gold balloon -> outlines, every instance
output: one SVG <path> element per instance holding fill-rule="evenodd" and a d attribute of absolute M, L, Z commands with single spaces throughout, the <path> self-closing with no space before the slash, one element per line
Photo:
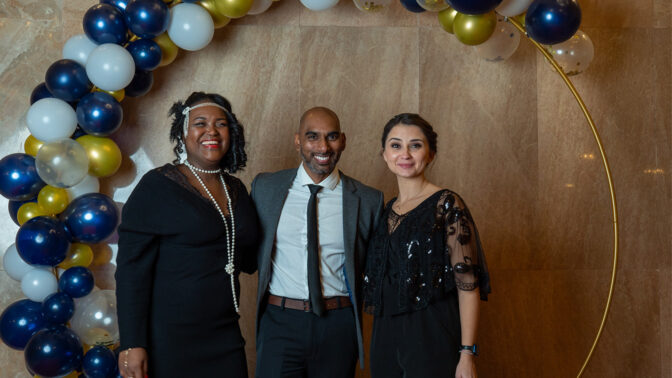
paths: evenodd
<path fill-rule="evenodd" d="M 32 135 L 29 135 L 25 141 L 24 144 L 24 149 L 25 153 L 34 157 L 38 154 L 37 153 L 44 143 L 36 138 Z"/>
<path fill-rule="evenodd" d="M 254 0 L 215 0 L 216 6 L 218 13 L 230 18 L 239 18 L 245 16 L 252 6 Z"/>
<path fill-rule="evenodd" d="M 29 220 L 35 217 L 49 215 L 45 210 L 41 208 L 39 204 L 35 202 L 29 202 L 20 206 L 17 212 L 17 220 L 20 226 Z"/>
<path fill-rule="evenodd" d="M 63 261 L 57 266 L 63 269 L 67 269 L 76 266 L 88 267 L 94 260 L 94 256 L 92 248 L 88 245 L 80 243 L 72 243 L 64 261 Z"/>
<path fill-rule="evenodd" d="M 109 94 L 114 97 L 117 101 L 117 102 L 121 102 L 124 99 L 125 95 L 125 91 L 123 88 L 116 91 L 107 91 L 96 87 L 94 91 L 103 92 Z"/>
<path fill-rule="evenodd" d="M 215 29 L 217 29 L 226 26 L 230 22 L 230 18 L 227 17 L 219 12 L 216 5 L 216 0 L 203 0 L 198 2 L 201 6 L 207 10 L 212 17 Z"/>
<path fill-rule="evenodd" d="M 455 35 L 459 41 L 467 45 L 478 45 L 488 40 L 493 33 L 496 27 L 497 21 L 494 11 L 488 13 L 477 15 L 470 15 L 459 13 L 456 15 L 453 23 L 453 30 Z"/>
<path fill-rule="evenodd" d="M 451 7 L 438 13 L 438 18 L 440 23 L 444 30 L 449 33 L 453 34 L 453 25 L 455 17 L 458 13 L 456 10 Z"/>
<path fill-rule="evenodd" d="M 50 185 L 47 185 L 41 189 L 37 197 L 39 206 L 48 214 L 58 214 L 65 210 L 69 202 L 69 198 L 66 190 L 62 188 L 58 188 Z"/>
<path fill-rule="evenodd" d="M 91 135 L 85 135 L 76 139 L 86 150 L 89 161 L 89 174 L 98 177 L 106 177 L 114 174 L 119 168 L 122 161 L 122 157 L 120 149 L 112 139 L 104 137 L 99 137 Z"/>
<path fill-rule="evenodd" d="M 160 61 L 159 67 L 165 66 L 171 63 L 176 59 L 179 49 L 175 43 L 171 40 L 166 32 L 153 39 L 160 46 L 162 53 L 161 63 Z"/>

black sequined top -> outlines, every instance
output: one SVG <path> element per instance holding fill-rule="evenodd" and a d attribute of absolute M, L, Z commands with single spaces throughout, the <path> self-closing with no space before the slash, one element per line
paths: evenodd
<path fill-rule="evenodd" d="M 440 190 L 429 197 L 414 209 L 402 215 L 397 214 L 391 209 L 396 198 L 387 203 L 382 219 L 388 220 L 380 223 L 369 245 L 363 288 L 364 310 L 375 315 L 391 315 L 424 309 L 429 304 L 446 297 L 454 288 L 471 291 L 479 287 L 481 299 L 486 300 L 490 290 L 489 274 L 477 230 L 467 207 L 459 195 L 449 190 Z"/>

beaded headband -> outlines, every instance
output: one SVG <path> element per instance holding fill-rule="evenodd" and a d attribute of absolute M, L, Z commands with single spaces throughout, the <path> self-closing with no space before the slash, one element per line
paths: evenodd
<path fill-rule="evenodd" d="M 202 103 L 192 106 L 191 107 L 187 106 L 183 109 L 182 114 L 184 115 L 183 128 L 183 135 L 185 135 L 186 136 L 188 128 L 189 122 L 189 112 L 194 109 L 207 106 L 213 106 L 221 109 L 227 114 L 229 114 L 229 111 L 224 107 L 216 103 L 212 102 L 208 102 L 206 103 Z"/>

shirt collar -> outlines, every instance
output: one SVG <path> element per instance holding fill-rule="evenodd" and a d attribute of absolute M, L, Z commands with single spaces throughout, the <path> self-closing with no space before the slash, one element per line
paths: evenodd
<path fill-rule="evenodd" d="M 316 184 L 333 191 L 336 188 L 340 181 L 340 175 L 338 169 L 334 169 L 329 176 L 324 179 L 324 180 Z M 306 186 L 310 184 L 315 184 L 308 174 L 306 170 L 305 166 L 302 162 L 297 170 L 297 174 L 296 179 L 298 184 L 302 186 Z"/>

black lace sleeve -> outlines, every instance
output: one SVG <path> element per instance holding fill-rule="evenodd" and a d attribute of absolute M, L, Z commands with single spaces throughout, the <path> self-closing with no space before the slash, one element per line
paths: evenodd
<path fill-rule="evenodd" d="M 446 191 L 441 197 L 438 203 L 439 207 L 439 212 L 443 218 L 446 253 L 450 258 L 455 284 L 459 290 L 472 291 L 479 287 L 481 299 L 486 300 L 490 290 L 489 274 L 477 229 L 470 213 L 464 201 L 455 193 Z"/>

